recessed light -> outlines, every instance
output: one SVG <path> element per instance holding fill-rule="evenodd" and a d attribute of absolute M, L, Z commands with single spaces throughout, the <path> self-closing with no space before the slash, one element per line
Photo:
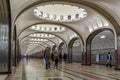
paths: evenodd
<path fill-rule="evenodd" d="M 106 37 L 105 35 L 101 35 L 100 38 L 102 38 L 102 39 Z"/>

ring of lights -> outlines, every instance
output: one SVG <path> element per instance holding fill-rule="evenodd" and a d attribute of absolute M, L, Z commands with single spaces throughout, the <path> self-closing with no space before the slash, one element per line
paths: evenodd
<path fill-rule="evenodd" d="M 86 17 L 87 15 L 87 14 L 86 10 L 77 6 L 75 6 L 68 4 L 70 5 L 66 4 L 48 4 L 40 6 L 39 6 L 34 9 L 33 11 L 35 16 L 38 16 L 36 17 L 41 18 L 47 20 L 55 21 L 64 22 L 75 21 L 80 20 Z"/>
<path fill-rule="evenodd" d="M 43 38 L 51 38 L 56 37 L 54 35 L 42 33 L 35 33 L 33 34 L 28 35 L 33 38 L 31 38 L 29 43 L 32 44 L 38 44 L 42 42 L 48 41 L 49 40 Z"/>
<path fill-rule="evenodd" d="M 29 40 L 32 41 L 49 41 L 46 39 L 41 39 L 37 38 L 33 38 Z"/>
<path fill-rule="evenodd" d="M 28 35 L 31 37 L 42 38 L 51 38 L 56 37 L 54 35 L 42 33 L 36 33 Z"/>
<path fill-rule="evenodd" d="M 62 32 L 66 30 L 65 27 L 55 25 L 47 24 L 39 24 L 37 25 L 31 26 L 30 29 L 44 32 Z"/>

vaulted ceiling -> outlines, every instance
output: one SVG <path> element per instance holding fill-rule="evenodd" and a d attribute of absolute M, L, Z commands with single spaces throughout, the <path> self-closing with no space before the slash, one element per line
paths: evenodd
<path fill-rule="evenodd" d="M 59 46 L 58 45 L 62 42 L 65 42 L 66 46 L 69 43 L 72 38 L 76 37 L 80 38 L 83 43 L 84 44 L 88 36 L 95 31 L 99 29 L 106 28 L 112 29 L 112 30 L 118 34 L 119 34 L 120 30 L 119 23 L 120 13 L 119 9 L 120 5 L 120 1 L 118 0 L 10 0 L 12 17 L 12 28 L 13 30 L 16 25 L 17 32 L 17 36 L 20 42 L 20 46 L 23 54 L 24 52 L 29 53 L 32 51 L 30 50 L 35 50 L 35 52 L 45 49 L 45 47 L 49 46 L 51 47 L 55 45 Z M 54 35 L 54 37 L 48 37 L 52 35 Z M 36 35 L 34 36 L 29 36 L 31 35 Z M 32 38 L 32 42 L 31 40 Z"/>

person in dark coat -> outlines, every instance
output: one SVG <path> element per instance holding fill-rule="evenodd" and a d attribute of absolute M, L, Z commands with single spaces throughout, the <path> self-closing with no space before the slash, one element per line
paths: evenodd
<path fill-rule="evenodd" d="M 67 57 L 68 56 L 64 53 L 63 59 L 64 57 L 64 61 L 66 64 Z"/>
<path fill-rule="evenodd" d="M 52 51 L 51 55 L 52 65 L 54 61 L 54 55 Z"/>
<path fill-rule="evenodd" d="M 50 57 L 50 48 L 48 46 L 45 51 L 44 56 L 46 67 L 46 69 L 50 68 L 50 59 L 49 61 Z"/>
<path fill-rule="evenodd" d="M 112 67 L 112 62 L 111 64 L 112 60 L 112 57 L 109 51 L 107 55 L 107 60 L 106 67 Z"/>
<path fill-rule="evenodd" d="M 59 55 L 57 51 L 55 51 L 54 56 L 54 62 L 55 60 L 54 68 L 55 70 L 55 68 L 58 69 L 58 65 Z"/>
<path fill-rule="evenodd" d="M 62 54 L 60 52 L 59 57 L 59 61 L 61 64 L 62 60 Z"/>

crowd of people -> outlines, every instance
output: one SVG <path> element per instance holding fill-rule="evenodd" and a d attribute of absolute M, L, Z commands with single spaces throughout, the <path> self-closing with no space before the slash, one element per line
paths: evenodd
<path fill-rule="evenodd" d="M 54 64 L 54 68 L 57 69 L 58 69 L 58 63 L 60 63 L 61 65 L 62 61 L 63 59 L 66 64 L 67 59 L 67 54 L 65 52 L 63 56 L 62 53 L 59 53 L 56 51 L 52 53 L 49 52 L 51 52 L 49 47 L 47 47 L 44 53 L 44 55 L 43 59 L 46 67 L 44 68 L 49 69 L 51 64 Z"/>

